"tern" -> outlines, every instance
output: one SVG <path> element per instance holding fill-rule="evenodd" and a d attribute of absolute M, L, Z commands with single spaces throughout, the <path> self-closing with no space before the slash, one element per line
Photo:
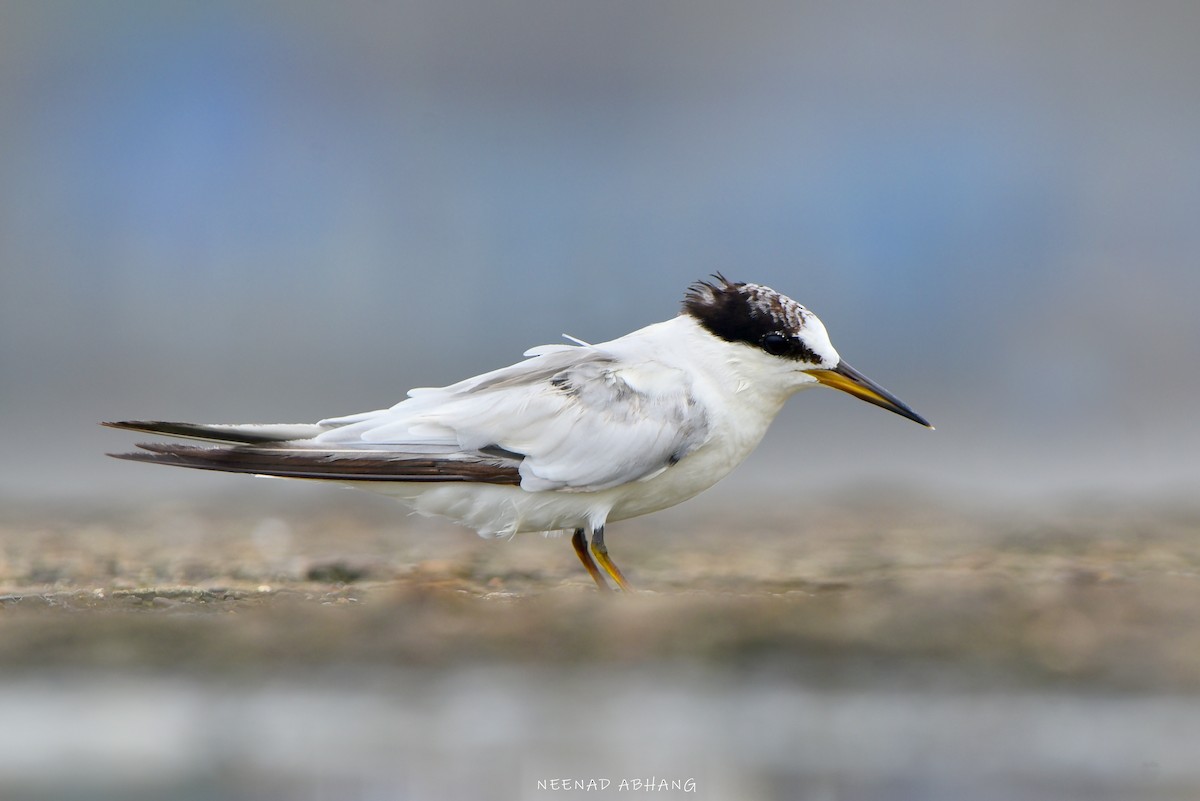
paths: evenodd
<path fill-rule="evenodd" d="M 529 532 L 571 531 L 575 553 L 599 588 L 610 591 L 605 575 L 624 592 L 632 587 L 609 555 L 603 536 L 608 523 L 658 511 L 692 498 L 726 476 L 753 451 L 786 401 L 798 391 L 821 385 L 830 386 L 931 428 L 929 423 L 898 398 L 847 364 L 834 348 L 822 322 L 800 303 L 763 285 L 730 281 L 719 274 L 689 287 L 678 316 L 597 345 L 566 337 L 572 344 L 538 346 L 526 352 L 524 361 L 444 387 L 412 389 L 405 400 L 389 408 L 322 420 L 312 424 L 201 424 L 140 420 L 103 423 L 111 427 L 202 441 L 210 444 L 140 443 L 141 451 L 109 455 L 143 462 L 267 476 L 334 481 L 398 497 L 420 514 L 447 517 L 487 537 Z"/>

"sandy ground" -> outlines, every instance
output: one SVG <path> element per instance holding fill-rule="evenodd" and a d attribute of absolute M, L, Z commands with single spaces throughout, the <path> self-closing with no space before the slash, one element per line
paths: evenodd
<path fill-rule="evenodd" d="M 593 738 L 593 756 L 619 763 L 622 721 L 594 722 L 572 699 L 591 693 L 589 710 L 608 694 L 632 705 L 625 722 L 645 712 L 626 696 L 635 689 L 682 692 L 717 738 L 695 747 L 727 755 L 754 738 L 733 739 L 711 704 L 768 686 L 799 705 L 816 705 L 829 720 L 847 714 L 846 741 L 868 736 L 875 711 L 897 706 L 918 751 L 892 756 L 860 754 L 846 775 L 805 773 L 785 747 L 770 770 L 752 760 L 705 760 L 699 797 L 879 799 L 961 797 L 963 781 L 980 790 L 972 772 L 947 774 L 936 759 L 922 770 L 918 756 L 957 741 L 949 726 L 971 731 L 973 716 L 955 717 L 987 697 L 995 708 L 974 737 L 1009 732 L 988 758 L 1016 760 L 993 776 L 1000 797 L 1117 798 L 1134 790 L 1143 798 L 1194 798 L 1200 775 L 1172 770 L 1174 747 L 1200 752 L 1200 725 L 1167 721 L 1158 707 L 1105 711 L 1115 698 L 1190 710 L 1200 688 L 1200 507 L 1184 502 L 1100 499 L 1065 501 L 1035 510 L 962 505 L 895 492 L 855 492 L 813 500 L 747 499 L 752 516 L 711 500 L 610 528 L 609 550 L 640 591 L 630 596 L 597 593 L 564 538 L 523 535 L 510 541 L 485 541 L 447 524 L 407 516 L 398 506 L 353 493 L 288 492 L 109 508 L 5 504 L 0 525 L 0 698 L 77 695 L 65 718 L 102 698 L 121 697 L 134 709 L 144 681 L 173 698 L 281 695 L 289 710 L 306 709 L 313 698 L 381 685 L 443 702 L 395 711 L 423 730 L 442 724 L 463 693 L 453 676 L 504 675 L 499 696 L 548 709 L 543 719 Z M 91 797 L 219 798 L 460 797 L 412 779 L 345 785 L 284 783 L 256 757 L 248 774 L 213 773 L 211 745 L 199 762 L 148 786 L 96 769 L 86 775 Z M 513 723 L 522 768 L 506 790 L 481 776 L 496 798 L 546 798 L 556 793 L 537 786 L 537 772 L 597 767 L 520 737 L 521 723 Z M 1082 738 L 1104 716 L 1145 726 L 1097 749 L 1095 761 L 1057 762 L 1056 749 Z M 1040 696 L 1079 706 L 1053 747 L 1019 756 L 1025 728 L 1043 730 Z M 72 797 L 65 785 L 0 761 L 0 791 L 7 778 L 37 797 Z M 446 732 L 445 743 L 416 764 L 448 766 L 480 757 Z M 399 725 L 368 701 L 359 732 Z M 1100 767 L 1139 744 L 1153 752 L 1129 757 L 1122 773 L 1106 777 Z M 874 697 L 861 713 L 846 713 L 841 701 Z M 1140 783 L 1161 773 L 1170 778 L 1149 789 Z M 776 777 L 748 788 L 747 775 Z M 931 726 L 938 705 L 949 718 Z M 1021 708 L 1034 717 L 1009 720 Z"/>
<path fill-rule="evenodd" d="M 237 499 L 114 510 L 9 508 L 0 522 L 0 598 L 5 636 L 0 644 L 0 665 L 199 666 L 212 670 L 272 663 L 374 662 L 428 665 L 487 658 L 535 662 L 780 659 L 881 657 L 977 667 L 1022 681 L 1071 681 L 1142 690 L 1200 690 L 1200 512 L 1180 504 L 1078 502 L 1039 512 L 962 510 L 943 503 L 849 497 L 821 504 L 756 503 L 751 520 L 711 505 L 620 523 L 609 532 L 610 550 L 641 592 L 629 597 L 599 595 L 577 562 L 567 539 L 527 535 L 489 542 L 449 525 L 405 515 L 399 508 L 347 493 L 310 500 L 289 494 L 274 504 Z"/>

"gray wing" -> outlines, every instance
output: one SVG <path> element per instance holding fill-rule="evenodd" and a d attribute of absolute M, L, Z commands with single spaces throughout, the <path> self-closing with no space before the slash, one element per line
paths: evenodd
<path fill-rule="evenodd" d="M 216 446 L 141 444 L 142 452 L 112 455 L 121 458 L 195 468 L 288 477 L 359 481 L 462 481 L 520 485 L 527 490 L 597 491 L 655 476 L 708 440 L 708 417 L 686 373 L 649 358 L 631 362 L 595 346 L 543 346 L 525 361 L 445 387 L 413 390 L 410 398 L 388 409 L 297 425 L 219 425 L 137 421 L 106 424 L 115 427 L 224 443 Z"/>
<path fill-rule="evenodd" d="M 508 454 L 520 457 L 519 472 L 522 487 L 528 490 L 598 491 L 656 475 L 703 443 L 708 438 L 708 417 L 695 395 L 689 375 L 652 359 L 631 362 L 604 351 L 603 346 L 553 346 L 533 351 L 537 355 L 518 364 L 444 388 L 414 390 L 411 398 L 387 410 L 321 422 L 336 427 L 314 439 L 317 443 L 364 444 L 402 450 L 414 447 L 454 447 L 459 454 Z"/>

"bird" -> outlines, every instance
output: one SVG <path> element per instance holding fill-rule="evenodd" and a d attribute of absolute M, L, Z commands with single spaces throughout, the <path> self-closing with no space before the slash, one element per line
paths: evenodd
<path fill-rule="evenodd" d="M 601 591 L 634 589 L 609 555 L 604 537 L 607 524 L 662 510 L 694 497 L 726 476 L 754 450 L 787 400 L 797 392 L 824 384 L 933 429 L 927 419 L 841 359 L 820 319 L 800 303 L 762 284 L 731 281 L 719 273 L 689 286 L 677 316 L 596 345 L 565 335 L 570 344 L 542 345 L 526 351 L 522 361 L 444 387 L 412 389 L 402 401 L 388 408 L 301 424 L 202 424 L 148 420 L 105 421 L 104 426 L 202 442 L 137 443 L 138 451 L 107 455 L 141 462 L 257 475 L 338 482 L 394 496 L 421 514 L 448 518 L 489 538 L 525 532 L 572 532 L 571 542 L 580 562 Z"/>

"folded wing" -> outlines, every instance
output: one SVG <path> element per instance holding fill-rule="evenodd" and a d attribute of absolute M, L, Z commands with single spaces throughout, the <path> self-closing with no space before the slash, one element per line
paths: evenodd
<path fill-rule="evenodd" d="M 527 360 L 447 387 L 414 390 L 406 400 L 389 409 L 324 420 L 312 425 L 223 426 L 133 421 L 108 425 L 156 433 L 225 442 L 219 446 L 164 444 L 141 445 L 143 451 L 118 457 L 188 467 L 289 477 L 363 481 L 467 481 L 518 485 L 529 491 L 596 491 L 655 476 L 702 444 L 708 437 L 708 420 L 686 373 L 651 359 L 632 361 L 605 351 L 602 346 L 552 346 L 535 349 Z"/>

